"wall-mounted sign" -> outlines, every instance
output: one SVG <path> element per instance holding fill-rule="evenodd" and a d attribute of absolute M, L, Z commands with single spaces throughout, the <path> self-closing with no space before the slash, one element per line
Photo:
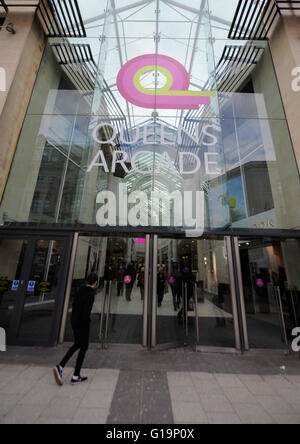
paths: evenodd
<path fill-rule="evenodd" d="M 38 292 L 45 293 L 50 293 L 51 291 L 51 283 L 47 281 L 42 281 L 44 282 L 40 282 L 38 286 Z"/>
<path fill-rule="evenodd" d="M 11 288 L 12 291 L 18 291 L 20 282 L 19 280 L 15 280 L 15 282 L 14 280 Z"/>
<path fill-rule="evenodd" d="M 36 282 L 34 281 L 29 281 L 28 283 L 27 292 L 34 292 L 35 290 L 35 286 Z"/>
<path fill-rule="evenodd" d="M 8 291 L 9 287 L 9 281 L 5 279 L 1 279 L 3 280 L 0 280 L 0 292 L 3 292 Z"/>
<path fill-rule="evenodd" d="M 265 220 L 267 221 L 263 221 L 259 223 L 253 225 L 253 228 L 260 229 L 275 228 L 275 224 L 274 224 L 273 220 Z"/>
<path fill-rule="evenodd" d="M 145 238 L 137 238 L 136 241 L 137 244 L 145 244 L 146 242 Z"/>

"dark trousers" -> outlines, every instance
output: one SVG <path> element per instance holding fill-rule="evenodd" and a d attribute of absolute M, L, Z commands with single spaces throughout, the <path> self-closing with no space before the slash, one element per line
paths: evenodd
<path fill-rule="evenodd" d="M 123 296 L 124 284 L 125 283 L 118 283 L 117 286 L 117 293 L 118 297 L 121 296 Z"/>
<path fill-rule="evenodd" d="M 64 368 L 75 353 L 79 350 L 79 352 L 76 364 L 74 375 L 75 376 L 79 377 L 81 370 L 87 351 L 89 347 L 90 328 L 89 326 L 84 328 L 73 328 L 75 341 L 74 344 L 63 359 L 60 365 Z"/>
<path fill-rule="evenodd" d="M 164 297 L 164 290 L 159 290 L 158 293 L 158 305 L 160 306 L 162 304 Z"/>
<path fill-rule="evenodd" d="M 133 289 L 133 285 L 127 285 L 126 288 L 126 299 L 127 301 L 131 301 L 131 296 Z"/>
<path fill-rule="evenodd" d="M 172 287 L 171 286 L 172 290 L 173 301 L 174 307 L 175 309 L 180 307 L 181 299 L 181 295 L 179 290 L 173 286 Z"/>
<path fill-rule="evenodd" d="M 142 284 L 140 287 L 141 299 L 142 300 L 144 300 L 145 288 Z"/>

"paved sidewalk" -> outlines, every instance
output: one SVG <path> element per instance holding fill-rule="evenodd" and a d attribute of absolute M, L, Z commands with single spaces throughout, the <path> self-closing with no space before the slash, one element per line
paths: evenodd
<path fill-rule="evenodd" d="M 89 382 L 76 387 L 70 386 L 71 368 L 65 371 L 65 385 L 61 388 L 54 383 L 52 367 L 65 350 L 61 348 L 56 349 L 22 348 L 9 348 L 8 353 L 0 354 L 0 424 L 176 424 L 300 424 L 300 365 L 297 355 L 286 356 L 281 352 L 242 355 L 210 354 L 193 353 L 186 349 L 163 352 L 156 352 L 113 350 L 104 352 L 93 349 L 88 352 L 86 365 L 90 368 L 82 373 L 89 377 Z"/>
<path fill-rule="evenodd" d="M 0 424 L 105 424 L 108 417 L 112 400 L 119 374 L 118 370 L 88 370 L 83 373 L 89 377 L 89 383 L 78 386 L 71 386 L 69 381 L 73 372 L 68 368 L 65 373 L 66 384 L 62 387 L 58 387 L 54 382 L 51 369 L 43 367 L 11 366 L 0 365 Z"/>
<path fill-rule="evenodd" d="M 288 376 L 231 375 L 196 373 L 169 373 L 168 378 L 175 424 L 193 423 L 198 424 L 300 424 L 300 376 Z"/>
<path fill-rule="evenodd" d="M 179 372 L 152 372 L 107 370 L 87 370 L 84 374 L 89 376 L 89 383 L 73 387 L 69 382 L 72 373 L 70 368 L 65 372 L 66 382 L 62 388 L 55 385 L 51 370 L 45 367 L 0 365 L 0 424 L 300 424 L 300 376 L 277 376 L 239 375 Z"/>

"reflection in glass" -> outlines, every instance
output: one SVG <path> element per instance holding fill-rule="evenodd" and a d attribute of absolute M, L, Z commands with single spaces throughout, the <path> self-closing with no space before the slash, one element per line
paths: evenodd
<path fill-rule="evenodd" d="M 4 223 L 32 222 L 40 223 L 97 225 L 163 227 L 173 231 L 188 232 L 186 221 L 175 223 L 176 208 L 169 198 L 172 193 L 193 193 L 194 205 L 204 199 L 202 210 L 204 231 L 265 228 L 296 229 L 300 226 L 299 205 L 291 205 L 300 190 L 299 174 L 268 44 L 264 41 L 244 42 L 229 41 L 225 33 L 238 3 L 232 0 L 225 12 L 220 0 L 200 1 L 171 3 L 150 1 L 138 7 L 126 1 L 107 2 L 108 8 L 96 18 L 88 5 L 81 4 L 90 37 L 80 43 L 76 40 L 50 40 L 46 49 L 18 145 L 11 172 L 1 204 L 0 216 Z M 159 109 L 158 100 L 168 78 L 155 64 L 142 74 L 141 83 L 153 97 L 153 109 L 143 107 L 141 103 L 128 102 L 119 90 L 117 79 L 121 68 L 131 59 L 149 54 L 173 57 L 191 77 L 188 92 L 211 92 L 210 104 L 194 109 Z M 140 193 L 143 217 L 128 219 L 118 211 L 105 221 L 97 216 L 103 204 L 105 190 L 112 193 L 118 206 Z M 170 224 L 165 204 L 159 204 L 154 219 L 151 204 L 155 201 L 151 192 L 158 192 L 169 208 Z"/>
<path fill-rule="evenodd" d="M 19 339 L 41 342 L 49 342 L 52 328 L 54 312 L 57 296 L 62 257 L 65 243 L 61 241 L 37 240 L 35 248 L 34 257 L 29 277 L 21 322 L 18 335 Z"/>
<path fill-rule="evenodd" d="M 0 238 L 0 243 L 0 327 L 5 329 L 8 332 L 13 314 L 18 293 L 21 286 L 22 268 L 24 264 L 25 253 L 28 242 L 23 240 L 5 239 Z"/>
<path fill-rule="evenodd" d="M 245 303 L 247 315 L 248 333 L 251 348 L 280 348 L 289 347 L 288 343 L 292 341 L 292 330 L 299 325 L 300 314 L 299 271 L 299 266 L 295 258 L 299 253 L 299 240 L 288 240 L 281 242 L 262 240 L 240 240 L 240 253 L 243 279 Z"/>
<path fill-rule="evenodd" d="M 91 332 L 91 342 L 99 343 L 100 320 L 103 304 L 104 293 L 108 293 L 109 282 L 111 285 L 111 300 L 108 342 L 115 344 L 142 344 L 144 302 L 144 289 L 145 278 L 144 274 L 145 256 L 145 243 L 143 238 L 95 237 L 88 237 L 80 236 L 73 279 L 72 296 L 74 296 L 81 286 L 85 284 L 85 280 L 89 273 L 94 272 L 98 274 L 100 281 L 96 294 L 95 302 L 92 313 Z M 70 322 L 68 322 L 65 340 L 70 342 L 72 338 Z M 72 302 L 71 298 L 69 314 L 69 320 Z"/>
<path fill-rule="evenodd" d="M 228 266 L 227 250 L 224 241 L 202 240 L 181 240 L 159 239 L 158 290 L 159 306 L 158 304 L 157 339 L 159 344 L 178 343 L 188 343 L 194 345 L 196 341 L 196 325 L 195 318 L 196 314 L 195 299 L 196 293 L 198 304 L 197 310 L 199 321 L 199 345 L 203 346 L 226 347 L 235 347 L 231 290 Z M 184 304 L 184 294 L 187 290 L 188 308 L 188 335 L 185 327 L 184 318 L 185 311 Z M 163 282 L 160 276 L 164 277 L 162 298 L 159 293 L 161 289 L 159 282 Z"/>

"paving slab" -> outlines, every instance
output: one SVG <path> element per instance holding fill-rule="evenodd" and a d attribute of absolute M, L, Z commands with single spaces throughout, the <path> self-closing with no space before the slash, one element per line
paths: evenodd
<path fill-rule="evenodd" d="M 106 409 L 96 408 L 98 409 L 84 408 L 79 408 L 76 412 L 76 413 L 72 421 L 72 424 L 82 425 L 97 424 L 106 424 L 108 413 Z"/>
<path fill-rule="evenodd" d="M 297 413 L 297 412 L 292 405 L 287 402 L 282 398 L 278 396 L 257 396 L 256 399 L 269 414 L 273 415 L 273 414 L 277 415 L 284 414 L 293 414 Z"/>
<path fill-rule="evenodd" d="M 233 406 L 237 415 L 240 419 L 243 424 L 250 425 L 263 425 L 276 424 L 276 422 L 263 408 L 263 407 L 252 404 L 247 404 L 241 403 L 243 404 L 234 404 Z"/>
<path fill-rule="evenodd" d="M 5 416 L 3 420 L 3 424 L 12 425 L 18 424 L 25 425 L 29 425 L 34 424 L 41 415 L 44 409 L 44 406 L 31 406 L 29 409 L 28 406 L 22 405 L 17 405 Z"/>
<path fill-rule="evenodd" d="M 226 397 L 225 395 L 214 395 L 206 394 L 200 396 L 200 400 L 201 404 L 203 407 L 205 412 L 210 413 L 234 413 L 234 409 L 233 409 L 232 405 Z"/>
<path fill-rule="evenodd" d="M 205 353 L 194 353 L 188 349 L 159 352 L 112 350 L 101 352 L 91 349 L 88 354 L 83 374 L 89 378 L 87 383 L 72 387 L 70 381 L 73 371 L 72 365 L 64 370 L 64 387 L 59 387 L 55 384 L 52 369 L 64 353 L 66 348 L 60 347 L 56 349 L 28 348 L 9 348 L 8 354 L 0 354 L 0 424 L 184 424 L 300 424 L 300 362 L 293 356 L 286 356 L 280 352 L 264 354 L 251 353 L 246 356 Z M 285 372 L 280 368 L 283 364 L 287 367 Z"/>
<path fill-rule="evenodd" d="M 232 404 L 237 403 L 254 404 L 258 404 L 257 400 L 251 393 L 247 388 L 226 388 L 226 386 L 223 390 L 227 398 L 230 402 Z"/>
<path fill-rule="evenodd" d="M 209 423 L 209 424 L 214 425 L 238 425 L 243 424 L 238 416 L 239 415 L 228 413 L 208 413 L 207 415 Z"/>
<path fill-rule="evenodd" d="M 195 403 L 191 402 L 180 401 L 178 402 L 172 402 L 173 411 L 174 417 L 174 424 L 208 424 L 209 420 L 207 415 L 204 410 L 200 402 Z"/>
<path fill-rule="evenodd" d="M 43 409 L 40 416 L 43 417 L 72 420 L 78 408 L 80 403 L 80 399 L 74 399 L 59 397 L 55 397 L 50 403 L 47 407 Z"/>
<path fill-rule="evenodd" d="M 300 423 L 300 414 L 288 414 L 290 415 L 285 414 L 282 414 L 278 415 L 273 415 L 273 419 L 275 420 L 277 424 L 282 425 L 299 425 Z"/>
<path fill-rule="evenodd" d="M 3 417 L 7 415 L 18 403 L 22 398 L 22 395 L 11 395 L 0 393 L 0 417 Z"/>

